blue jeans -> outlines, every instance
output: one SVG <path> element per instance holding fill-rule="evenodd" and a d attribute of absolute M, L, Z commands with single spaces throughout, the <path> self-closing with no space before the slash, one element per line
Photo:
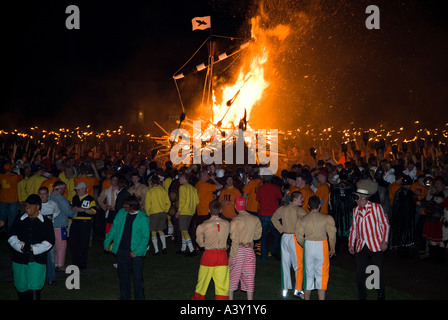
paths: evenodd
<path fill-rule="evenodd" d="M 18 208 L 19 202 L 7 203 L 2 202 L 1 204 L 0 202 L 0 220 L 4 221 L 5 223 L 8 219 L 7 231 L 11 230 L 11 227 L 18 213 Z"/>
<path fill-rule="evenodd" d="M 144 286 L 143 269 L 144 256 L 137 256 L 131 259 L 129 251 L 124 251 L 119 249 L 116 254 L 118 266 L 118 274 L 120 286 L 120 300 L 131 300 L 131 283 L 133 283 L 134 291 L 134 296 L 135 300 L 145 300 Z"/>
<path fill-rule="evenodd" d="M 273 237 L 273 241 L 271 253 L 274 255 L 280 256 L 280 233 L 276 230 L 271 221 L 272 216 L 259 216 L 261 223 L 262 227 L 261 246 L 261 260 L 267 260 L 269 250 L 268 237 L 269 231 Z"/>
<path fill-rule="evenodd" d="M 55 263 L 55 249 L 54 244 L 51 249 L 48 251 L 47 256 L 47 282 L 51 282 L 56 280 Z"/>

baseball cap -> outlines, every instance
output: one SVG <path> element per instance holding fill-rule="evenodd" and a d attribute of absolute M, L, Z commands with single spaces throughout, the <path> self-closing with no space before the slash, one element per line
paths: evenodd
<path fill-rule="evenodd" d="M 238 211 L 242 211 L 246 210 L 246 201 L 244 197 L 245 196 L 237 196 L 235 200 L 235 206 Z"/>
<path fill-rule="evenodd" d="M 323 169 L 322 169 L 316 174 L 320 174 L 326 177 L 328 177 L 328 171 Z"/>
<path fill-rule="evenodd" d="M 87 186 L 85 182 L 79 182 L 74 189 L 76 189 L 74 190 L 80 189 L 82 188 L 87 189 Z"/>

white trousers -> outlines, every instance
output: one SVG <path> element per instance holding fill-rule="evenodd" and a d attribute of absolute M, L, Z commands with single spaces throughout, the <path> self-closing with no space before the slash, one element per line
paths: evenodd
<path fill-rule="evenodd" d="M 302 261 L 303 257 L 303 250 L 301 246 L 297 243 L 296 238 L 294 234 L 283 234 L 281 240 L 281 261 L 282 267 L 281 271 L 282 279 L 282 290 L 292 289 L 291 267 L 294 271 L 296 280 L 296 284 L 294 289 L 298 290 L 302 290 L 303 278 L 303 265 Z"/>
<path fill-rule="evenodd" d="M 328 282 L 329 274 L 329 260 L 328 241 L 312 241 L 306 240 L 304 245 L 305 267 L 305 282 L 304 286 L 306 290 L 310 290 L 319 289 L 326 290 Z"/>

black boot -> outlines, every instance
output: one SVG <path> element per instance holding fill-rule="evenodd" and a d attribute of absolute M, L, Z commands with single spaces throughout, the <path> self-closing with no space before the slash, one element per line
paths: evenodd
<path fill-rule="evenodd" d="M 30 292 L 31 291 L 27 291 L 21 292 L 17 291 L 18 299 L 19 300 L 23 301 L 26 300 L 30 300 L 31 295 Z"/>
<path fill-rule="evenodd" d="M 436 249 L 436 262 L 442 264 L 445 262 L 445 248 L 440 246 L 437 246 Z"/>
<path fill-rule="evenodd" d="M 429 257 L 431 260 L 435 260 L 436 254 L 436 246 L 432 245 L 428 245 L 428 251 Z"/>
<path fill-rule="evenodd" d="M 437 263 L 443 263 L 445 259 L 445 248 L 441 247 L 442 246 L 429 245 L 429 255 L 431 260 Z"/>
<path fill-rule="evenodd" d="M 30 290 L 31 296 L 31 300 L 40 300 L 40 290 Z"/>

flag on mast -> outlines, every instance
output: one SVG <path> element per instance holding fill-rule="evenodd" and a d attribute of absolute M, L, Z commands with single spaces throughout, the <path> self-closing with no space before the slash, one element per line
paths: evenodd
<path fill-rule="evenodd" d="M 211 28 L 211 17 L 209 16 L 206 16 L 202 17 L 196 17 L 192 19 L 192 31 L 199 30 L 204 30 L 210 28 Z"/>

